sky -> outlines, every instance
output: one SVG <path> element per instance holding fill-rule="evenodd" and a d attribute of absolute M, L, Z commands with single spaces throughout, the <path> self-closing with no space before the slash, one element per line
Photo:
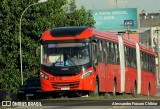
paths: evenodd
<path fill-rule="evenodd" d="M 116 5 L 117 7 L 120 8 L 138 8 L 138 11 L 139 13 L 143 11 L 141 10 L 145 10 L 145 12 L 150 13 L 156 13 L 156 12 L 160 13 L 160 0 L 81 0 L 75 0 L 76 2 L 76 4 L 78 8 L 82 6 L 82 5 L 85 6 L 86 9 L 112 9 L 116 8 Z M 116 4 L 116 1 L 117 1 L 117 5 Z"/>

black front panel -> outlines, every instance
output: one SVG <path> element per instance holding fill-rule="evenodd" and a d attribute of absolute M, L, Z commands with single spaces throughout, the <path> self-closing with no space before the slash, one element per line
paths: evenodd
<path fill-rule="evenodd" d="M 71 36 L 76 36 L 80 34 L 88 28 L 84 27 L 60 27 L 58 28 L 54 28 L 50 30 L 50 34 L 54 37 L 63 37 L 66 36 L 64 37 Z"/>
<path fill-rule="evenodd" d="M 49 66 L 41 65 L 41 69 L 46 72 L 54 76 L 73 76 L 78 74 L 84 70 L 85 70 L 91 67 L 92 65 L 93 64 L 90 63 L 86 64 L 82 66 L 78 66 L 64 67 L 59 67 Z"/>
<path fill-rule="evenodd" d="M 59 43 L 82 43 L 87 42 L 85 43 L 89 42 L 87 43 L 91 42 L 91 39 L 89 38 L 85 39 L 81 39 L 67 40 L 44 40 L 46 41 L 40 40 L 41 45 L 42 44 L 47 44 L 56 43 L 54 44 Z"/>

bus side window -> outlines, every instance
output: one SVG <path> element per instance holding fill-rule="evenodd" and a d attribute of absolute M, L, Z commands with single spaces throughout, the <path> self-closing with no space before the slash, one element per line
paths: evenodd
<path fill-rule="evenodd" d="M 152 72 L 156 73 L 154 72 L 156 72 L 156 68 L 155 57 L 153 55 L 152 58 L 153 68 Z"/>
<path fill-rule="evenodd" d="M 109 42 L 109 53 L 108 51 L 109 55 L 109 58 L 108 56 L 109 63 L 113 63 L 113 57 L 114 59 L 113 51 L 114 53 L 113 48 L 113 43 Z"/>
<path fill-rule="evenodd" d="M 129 67 L 130 65 L 130 50 L 128 46 L 127 48 L 127 61 Z"/>
<path fill-rule="evenodd" d="M 134 48 L 133 53 L 133 60 L 134 58 L 133 62 L 134 64 L 134 68 L 137 68 L 137 64 L 136 55 L 136 50 Z"/>
<path fill-rule="evenodd" d="M 98 49 L 97 51 L 98 47 L 97 49 L 98 45 L 96 42 L 93 42 L 92 45 L 92 58 L 94 66 L 96 66 L 98 61 L 97 58 L 97 57 L 98 53 L 97 55 Z"/>
<path fill-rule="evenodd" d="M 103 41 L 100 40 L 99 43 L 99 57 L 98 57 L 100 62 L 104 62 L 104 54 L 103 45 Z"/>
<path fill-rule="evenodd" d="M 116 64 L 117 64 L 121 63 L 119 61 L 119 45 L 117 44 L 115 44 L 115 50 L 116 60 Z"/>
<path fill-rule="evenodd" d="M 98 62 L 101 61 L 100 56 L 101 49 L 100 40 L 98 40 L 96 44 L 96 51 L 95 49 L 96 58 Z"/>
<path fill-rule="evenodd" d="M 125 47 L 125 57 L 126 63 L 125 61 L 126 66 L 130 66 L 129 59 L 129 53 L 130 55 L 129 50 L 129 48 L 127 47 Z"/>
<path fill-rule="evenodd" d="M 144 65 L 145 67 L 145 57 L 143 51 L 142 53 L 142 57 L 141 57 L 143 65 L 142 63 L 142 69 L 144 72 L 145 68 Z"/>
<path fill-rule="evenodd" d="M 142 56 L 143 58 L 142 53 L 141 51 L 140 56 L 141 68 L 142 71 L 143 69 L 143 59 Z"/>
<path fill-rule="evenodd" d="M 145 71 L 146 62 L 145 61 L 145 53 L 142 54 L 143 62 L 143 70 Z"/>
<path fill-rule="evenodd" d="M 113 52 L 112 50 L 113 58 L 113 63 L 116 63 L 116 52 L 115 47 L 115 43 L 113 43 Z"/>
<path fill-rule="evenodd" d="M 108 63 L 107 60 L 108 62 L 107 58 L 108 54 L 107 45 L 108 42 L 105 42 L 104 40 L 103 45 L 104 57 L 104 63 L 107 64 Z"/>
<path fill-rule="evenodd" d="M 155 63 L 152 63 L 152 55 L 150 55 L 149 58 L 149 71 L 153 73 L 152 70 L 153 65 L 151 65 Z"/>
<path fill-rule="evenodd" d="M 106 42 L 104 41 L 102 41 L 102 63 L 103 61 L 105 64 L 106 60 L 105 62 L 107 52 L 106 51 Z"/>
<path fill-rule="evenodd" d="M 125 66 L 127 66 L 127 54 L 126 45 L 124 48 L 124 53 L 125 57 L 124 55 L 125 59 Z"/>
<path fill-rule="evenodd" d="M 145 70 L 148 71 L 148 56 L 149 55 L 145 54 L 145 58 L 146 64 Z"/>
<path fill-rule="evenodd" d="M 136 53 L 135 49 L 131 48 L 131 57 L 130 55 L 131 63 L 131 67 L 136 68 Z"/>
<path fill-rule="evenodd" d="M 92 45 L 92 60 L 96 59 L 95 58 L 95 48 L 96 50 L 95 44 L 97 43 L 93 42 Z"/>
<path fill-rule="evenodd" d="M 107 63 L 110 61 L 109 56 L 109 42 L 106 42 L 106 51 L 107 49 L 106 59 Z"/>
<path fill-rule="evenodd" d="M 151 72 L 154 73 L 156 72 L 155 65 L 155 60 L 154 56 L 151 55 L 150 63 L 151 65 Z"/>
<path fill-rule="evenodd" d="M 149 67 L 150 67 L 149 64 L 149 55 L 148 53 L 146 57 L 147 59 L 147 71 L 150 72 Z"/>
<path fill-rule="evenodd" d="M 145 52 L 145 65 L 144 68 L 145 66 L 145 71 L 147 71 L 147 54 Z"/>
<path fill-rule="evenodd" d="M 152 64 L 152 55 L 150 55 L 149 58 L 149 69 L 152 74 L 153 72 L 152 73 L 152 68 L 154 64 L 153 62 Z"/>
<path fill-rule="evenodd" d="M 111 53 L 111 57 L 112 63 L 115 63 L 115 47 L 114 49 L 115 45 L 113 42 L 111 45 L 111 51 L 112 49 Z"/>

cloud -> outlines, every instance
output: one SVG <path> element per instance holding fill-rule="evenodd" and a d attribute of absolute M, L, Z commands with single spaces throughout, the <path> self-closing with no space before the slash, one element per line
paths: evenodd
<path fill-rule="evenodd" d="M 114 5 L 116 2 L 116 0 L 107 0 L 107 4 Z"/>
<path fill-rule="evenodd" d="M 128 2 L 128 0 L 107 0 L 107 6 L 111 7 L 113 7 L 111 8 L 116 7 L 117 4 L 117 7 L 125 7 Z"/>

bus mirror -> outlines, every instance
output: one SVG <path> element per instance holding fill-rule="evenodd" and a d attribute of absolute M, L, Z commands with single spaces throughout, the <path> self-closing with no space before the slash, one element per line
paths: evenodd
<path fill-rule="evenodd" d="M 95 44 L 96 42 L 97 44 L 97 40 L 95 38 L 92 42 Z"/>
<path fill-rule="evenodd" d="M 40 56 L 40 47 L 36 47 L 35 50 L 35 56 L 38 57 Z"/>
<path fill-rule="evenodd" d="M 97 66 L 98 64 L 97 59 L 94 59 L 93 62 L 94 66 Z"/>
<path fill-rule="evenodd" d="M 41 40 L 38 40 L 37 43 L 38 44 L 35 48 L 35 56 L 38 57 L 40 56 L 40 46 Z"/>

